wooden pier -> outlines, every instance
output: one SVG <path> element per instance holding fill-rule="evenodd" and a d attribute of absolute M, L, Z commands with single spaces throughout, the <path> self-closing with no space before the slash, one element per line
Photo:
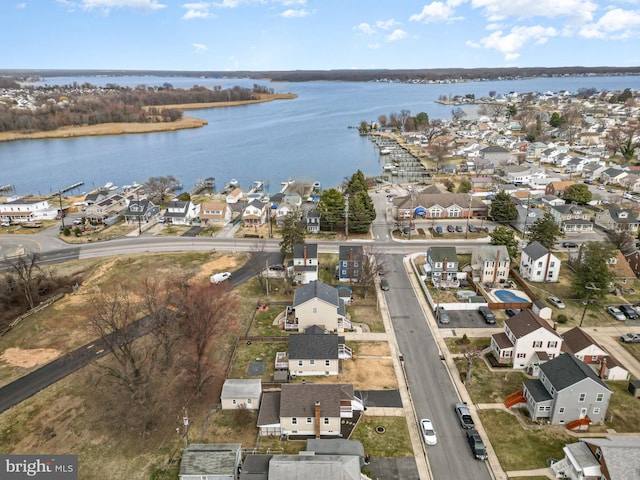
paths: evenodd
<path fill-rule="evenodd" d="M 79 187 L 85 184 L 82 180 L 73 184 L 63 188 L 58 191 L 53 193 L 52 195 L 55 196 L 61 195 L 61 194 Z"/>

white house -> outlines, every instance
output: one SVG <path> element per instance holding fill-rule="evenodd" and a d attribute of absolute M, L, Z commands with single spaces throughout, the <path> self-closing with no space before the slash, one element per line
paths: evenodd
<path fill-rule="evenodd" d="M 524 308 L 519 314 L 505 320 L 504 332 L 491 335 L 491 349 L 497 361 L 504 364 L 512 364 L 514 369 L 527 369 L 528 373 L 536 375 L 540 363 L 556 357 L 560 354 L 563 341 L 562 337 L 544 320 L 532 311 Z"/>
<path fill-rule="evenodd" d="M 262 392 L 261 379 L 226 379 L 223 385 L 221 395 L 221 401 L 222 409 L 228 409 L 245 408 L 249 410 L 258 410 Z"/>
<path fill-rule="evenodd" d="M 231 204 L 232 203 L 236 203 L 242 198 L 243 194 L 242 190 L 241 189 L 236 187 L 226 196 L 226 202 Z"/>
<path fill-rule="evenodd" d="M 557 282 L 559 277 L 561 261 L 549 250 L 548 250 L 538 242 L 532 242 L 523 249 L 521 256 L 519 270 L 522 277 L 533 282 Z"/>
<path fill-rule="evenodd" d="M 164 217 L 171 223 L 178 225 L 189 225 L 193 220 L 199 216 L 200 210 L 200 205 L 193 204 L 190 200 L 184 201 L 174 199 L 169 202 Z"/>
<path fill-rule="evenodd" d="M 42 220 L 55 219 L 58 213 L 59 209 L 51 207 L 48 200 L 40 200 L 18 199 L 11 201 L 0 203 L 0 219 L 7 221 L 19 223 L 37 220 Z"/>
<path fill-rule="evenodd" d="M 294 280 L 295 283 L 306 284 L 316 280 L 318 280 L 318 244 L 308 244 L 294 244 L 293 260 Z"/>

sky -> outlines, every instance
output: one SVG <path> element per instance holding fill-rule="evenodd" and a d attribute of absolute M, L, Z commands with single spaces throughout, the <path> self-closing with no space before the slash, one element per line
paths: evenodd
<path fill-rule="evenodd" d="M 640 66 L 640 0 L 449 0 L 428 2 L 416 0 L 228 0 L 206 1 L 139 0 L 0 0 L 0 69 L 95 69 L 224 71 L 465 68 L 484 67 Z"/>

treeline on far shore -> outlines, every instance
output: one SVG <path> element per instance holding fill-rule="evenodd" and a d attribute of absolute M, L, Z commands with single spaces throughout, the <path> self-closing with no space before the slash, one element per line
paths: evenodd
<path fill-rule="evenodd" d="M 174 108 L 161 108 L 167 105 L 232 102 L 256 99 L 260 93 L 269 93 L 262 87 L 256 86 L 252 89 L 237 87 L 227 89 L 196 86 L 190 89 L 175 89 L 169 84 L 159 87 L 140 86 L 133 88 L 114 85 L 99 87 L 86 83 L 60 86 L 24 87 L 25 95 L 18 98 L 0 100 L 0 132 L 26 132 L 49 131 L 66 126 L 75 126 L 130 122 L 150 123 L 171 122 L 182 119 L 182 112 Z M 18 107 L 18 102 L 28 96 L 29 106 Z"/>

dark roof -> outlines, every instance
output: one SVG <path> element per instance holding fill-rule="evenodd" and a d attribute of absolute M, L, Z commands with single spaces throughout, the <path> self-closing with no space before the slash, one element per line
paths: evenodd
<path fill-rule="evenodd" d="M 321 360 L 338 359 L 338 351 L 339 339 L 337 334 L 312 334 L 306 332 L 302 334 L 293 334 L 289 336 L 289 340 L 288 355 L 290 360 L 297 360 L 316 359 Z"/>
<path fill-rule="evenodd" d="M 505 320 L 505 324 L 518 339 L 540 328 L 543 328 L 551 332 L 552 332 L 560 338 L 557 332 L 543 319 L 529 309 L 523 309 L 517 314 Z"/>
<path fill-rule="evenodd" d="M 327 331 L 325 328 L 318 325 L 312 325 L 304 329 L 304 334 L 315 335 L 327 333 Z"/>
<path fill-rule="evenodd" d="M 320 281 L 315 280 L 297 288 L 294 293 L 293 307 L 295 307 L 315 298 L 317 298 L 333 305 L 339 308 L 341 303 L 339 298 L 337 289 Z"/>
<path fill-rule="evenodd" d="M 321 439 L 317 439 L 307 439 L 306 444 L 306 451 L 310 451 L 315 452 L 316 455 L 320 454 L 325 455 L 354 455 L 364 457 L 365 453 L 364 448 L 361 442 L 357 440 L 350 440 L 342 438 Z"/>
<path fill-rule="evenodd" d="M 499 146 L 489 146 L 480 150 L 480 152 L 487 153 L 509 153 L 509 150 Z"/>
<path fill-rule="evenodd" d="M 588 378 L 592 380 L 606 389 L 609 390 L 607 386 L 595 373 L 592 369 L 572 355 L 567 353 L 566 352 L 540 366 L 540 370 L 544 373 L 553 387 L 558 391 L 562 390 Z"/>
<path fill-rule="evenodd" d="M 269 463 L 273 455 L 261 454 L 247 454 L 242 464 L 242 470 L 240 476 L 240 480 L 268 480 Z"/>
<path fill-rule="evenodd" d="M 549 251 L 542 245 L 539 242 L 535 241 L 527 245 L 523 250 L 527 255 L 534 260 L 536 260 L 546 255 Z"/>
<path fill-rule="evenodd" d="M 318 245 L 314 243 L 315 244 L 310 244 L 305 243 L 305 244 L 294 244 L 293 258 L 305 258 L 305 247 L 306 249 L 306 258 L 318 258 Z"/>
<path fill-rule="evenodd" d="M 436 246 L 430 247 L 429 252 L 430 252 L 429 257 L 433 262 L 443 263 L 445 259 L 449 262 L 458 262 L 458 259 L 455 247 Z"/>
<path fill-rule="evenodd" d="M 524 382 L 525 387 L 530 393 L 536 402 L 539 402 L 552 400 L 552 397 L 546 389 L 540 380 L 535 379 L 533 380 L 528 380 Z"/>
<path fill-rule="evenodd" d="M 509 338 L 504 332 L 500 332 L 500 333 L 493 334 L 492 337 L 496 343 L 501 349 L 513 347 L 513 344 Z"/>
<path fill-rule="evenodd" d="M 353 399 L 354 395 L 353 386 L 349 384 L 310 384 L 283 384 L 281 388 L 280 413 L 280 418 L 285 417 L 314 417 L 316 401 L 320 403 L 320 415 L 323 417 L 340 417 L 340 401 L 343 399 Z"/>
<path fill-rule="evenodd" d="M 574 354 L 592 345 L 600 347 L 588 334 L 578 327 L 574 327 L 563 334 L 563 351 Z"/>
<path fill-rule="evenodd" d="M 339 261 L 362 261 L 363 257 L 363 245 L 341 245 L 339 248 Z"/>
<path fill-rule="evenodd" d="M 280 403 L 281 393 L 277 391 L 273 392 L 267 391 L 263 393 L 258 415 L 257 424 L 258 427 L 268 425 L 280 424 L 279 414 L 280 410 Z"/>
<path fill-rule="evenodd" d="M 190 475 L 233 475 L 236 468 L 236 460 L 238 457 L 238 452 L 242 446 L 241 444 L 191 444 L 185 448 L 182 457 L 179 473 L 181 476 Z"/>

